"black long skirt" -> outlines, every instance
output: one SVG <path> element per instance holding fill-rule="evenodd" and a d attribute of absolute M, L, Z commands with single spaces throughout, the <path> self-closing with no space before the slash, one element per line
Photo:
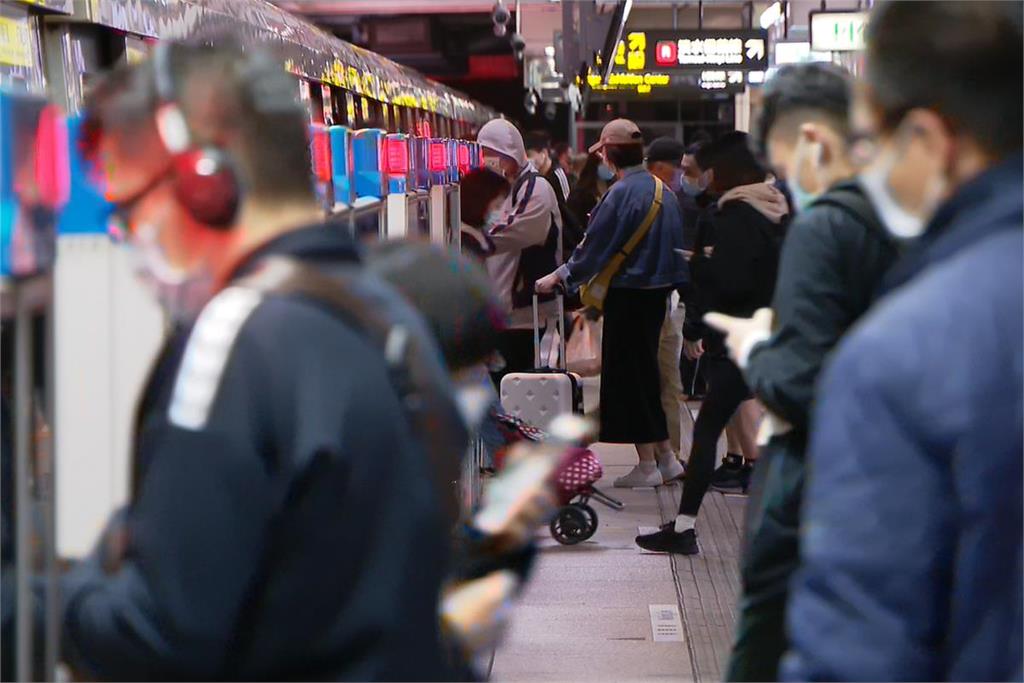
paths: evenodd
<path fill-rule="evenodd" d="M 672 288 L 650 289 L 611 288 L 605 301 L 602 346 L 602 363 L 600 393 L 600 441 L 610 443 L 647 443 L 668 439 L 667 424 L 660 398 L 660 380 L 658 358 L 659 337 L 666 312 L 666 299 Z"/>

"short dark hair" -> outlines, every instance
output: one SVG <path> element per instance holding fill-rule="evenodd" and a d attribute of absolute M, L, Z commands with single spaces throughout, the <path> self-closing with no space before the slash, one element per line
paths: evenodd
<path fill-rule="evenodd" d="M 885 1 L 875 5 L 868 25 L 866 78 L 871 87 L 874 101 L 881 110 L 885 127 L 893 130 L 909 110 L 919 107 L 932 110 L 966 133 L 988 152 L 1000 156 L 1022 149 L 1022 6 L 1020 2 L 983 1 L 955 2 L 929 0 L 909 3 Z"/>
<path fill-rule="evenodd" d="M 713 169 L 715 185 L 723 192 L 740 186 L 762 182 L 766 179 L 766 171 L 754 154 L 750 146 L 750 135 L 740 131 L 732 131 L 700 149 L 696 156 L 696 160 L 701 169 Z"/>
<path fill-rule="evenodd" d="M 621 169 L 630 167 L 640 165 L 644 162 L 644 148 L 642 142 L 633 144 L 611 144 L 605 145 L 605 151 L 607 158 L 616 168 Z"/>
<path fill-rule="evenodd" d="M 560 142 L 554 145 L 554 153 L 556 158 L 560 157 L 564 154 L 571 152 L 571 146 L 566 142 Z"/>
<path fill-rule="evenodd" d="M 792 114 L 801 113 L 807 118 L 824 117 L 844 134 L 849 130 L 850 88 L 850 76 L 846 70 L 836 65 L 825 63 L 805 63 L 784 66 L 770 79 L 763 89 L 762 110 L 754 132 L 754 142 L 760 154 L 767 156 L 767 140 L 774 127 Z"/>
<path fill-rule="evenodd" d="M 485 167 L 466 173 L 460 181 L 460 202 L 461 218 L 464 223 L 476 228 L 480 228 L 485 224 L 487 207 L 494 199 L 500 196 L 507 196 L 511 190 L 509 181 L 503 176 Z"/>
<path fill-rule="evenodd" d="M 278 62 L 258 49 L 245 48 L 235 36 L 229 34 L 198 38 L 168 46 L 168 65 L 178 104 L 190 125 L 194 145 L 221 144 L 218 138 L 229 132 L 236 141 L 224 147 L 234 163 L 240 182 L 246 193 L 265 201 L 314 200 L 309 142 L 308 114 L 299 99 L 297 83 Z M 157 108 L 162 105 L 156 82 L 156 69 L 152 59 L 142 64 L 121 66 L 102 77 L 86 99 L 86 125 L 93 142 L 103 135 L 133 135 L 154 119 Z M 189 102 L 190 88 L 200 86 L 203 102 Z M 203 139 L 202 130 L 213 131 L 210 139 Z"/>
<path fill-rule="evenodd" d="M 526 150 L 534 150 L 538 151 L 543 150 L 548 150 L 550 142 L 550 136 L 544 131 L 530 131 L 525 137 L 524 141 Z"/>

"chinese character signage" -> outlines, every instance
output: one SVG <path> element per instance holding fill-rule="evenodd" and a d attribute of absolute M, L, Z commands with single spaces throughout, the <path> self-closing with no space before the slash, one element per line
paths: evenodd
<path fill-rule="evenodd" d="M 599 91 L 633 89 L 640 94 L 648 94 L 654 90 L 672 86 L 683 87 L 698 84 L 704 89 L 730 91 L 737 87 L 741 89 L 746 71 L 765 71 L 768 67 L 768 35 L 766 30 L 743 29 L 737 30 L 632 31 L 626 34 L 617 46 L 613 59 L 614 65 L 607 84 L 602 83 L 600 76 L 593 73 L 588 76 L 587 83 L 593 89 Z M 704 74 L 714 75 L 704 79 Z"/>

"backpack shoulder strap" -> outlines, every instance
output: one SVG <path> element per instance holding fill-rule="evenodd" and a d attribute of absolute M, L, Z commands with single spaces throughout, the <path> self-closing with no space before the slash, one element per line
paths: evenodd
<path fill-rule="evenodd" d="M 443 410 L 443 406 L 452 402 L 440 392 L 435 378 L 424 362 L 432 351 L 423 347 L 415 332 L 389 314 L 388 309 L 361 293 L 356 272 L 333 272 L 329 275 L 294 259 L 283 257 L 271 257 L 264 260 L 257 271 L 236 284 L 262 292 L 298 296 L 320 303 L 349 323 L 367 338 L 383 355 L 387 365 L 392 387 L 402 402 L 413 430 L 426 451 L 438 496 L 438 502 L 449 521 L 454 521 L 458 515 L 457 502 L 451 492 L 451 482 L 458 477 L 458 459 L 451 456 L 453 452 L 461 452 L 456 443 L 464 432 L 457 412 Z"/>

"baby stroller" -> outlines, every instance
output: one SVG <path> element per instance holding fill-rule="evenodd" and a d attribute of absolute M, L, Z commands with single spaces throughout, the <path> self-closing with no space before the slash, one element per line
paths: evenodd
<path fill-rule="evenodd" d="M 570 449 L 554 474 L 556 496 L 560 507 L 549 526 L 552 537 L 562 545 L 573 545 L 587 540 L 595 534 L 598 527 L 598 515 L 589 502 L 592 498 L 613 509 L 620 510 L 624 508 L 624 504 L 600 491 L 594 485 L 601 477 L 603 472 L 600 460 L 592 450 L 585 448 Z M 546 433 L 516 417 L 496 411 L 494 415 L 507 444 L 496 456 L 495 461 L 499 469 L 506 449 L 514 443 L 524 440 L 539 442 L 545 440 Z"/>

